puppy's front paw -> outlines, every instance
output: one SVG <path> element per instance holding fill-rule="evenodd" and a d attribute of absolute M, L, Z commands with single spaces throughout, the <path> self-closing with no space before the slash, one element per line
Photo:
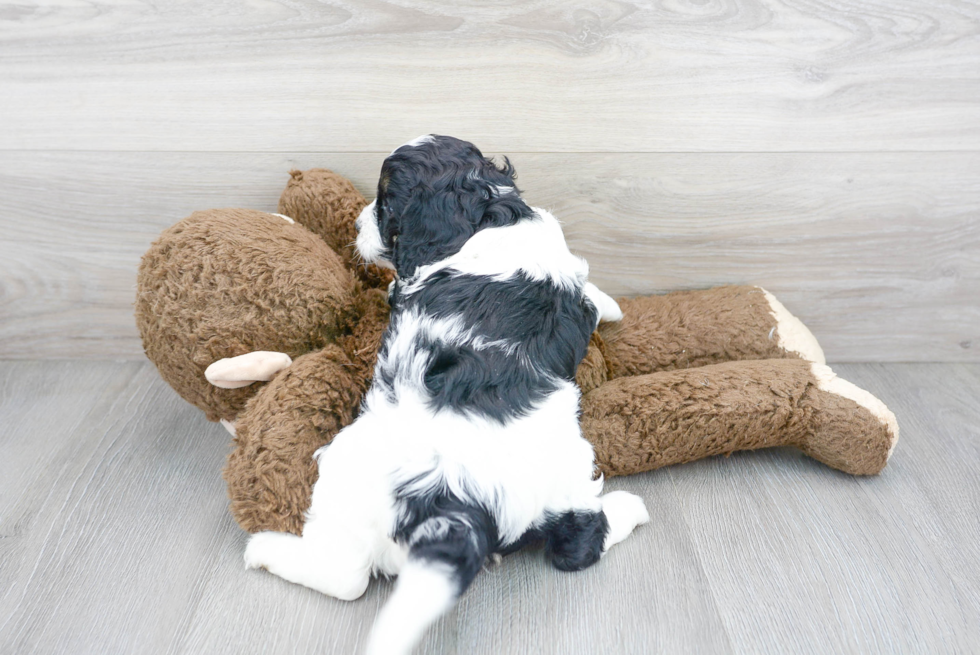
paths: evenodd
<path fill-rule="evenodd" d="M 609 303 L 601 310 L 601 322 L 617 322 L 623 319 L 624 315 L 622 310 L 616 301 L 609 297 Z"/>
<path fill-rule="evenodd" d="M 616 322 L 622 320 L 623 313 L 617 302 L 610 296 L 600 290 L 592 283 L 586 283 L 584 290 L 585 294 L 597 309 L 598 317 L 598 322 Z"/>
<path fill-rule="evenodd" d="M 637 496 L 624 491 L 613 491 L 602 497 L 603 511 L 606 516 L 609 526 L 609 530 L 603 545 L 604 552 L 627 537 L 637 525 L 649 522 L 649 516 L 643 500 Z"/>

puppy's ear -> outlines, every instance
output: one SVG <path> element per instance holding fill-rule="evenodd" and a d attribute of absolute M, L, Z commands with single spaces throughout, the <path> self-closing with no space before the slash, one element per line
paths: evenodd
<path fill-rule="evenodd" d="M 457 253 L 469 238 L 481 229 L 510 225 L 532 214 L 515 185 L 513 168 L 507 159 L 501 168 L 481 156 L 466 165 L 452 164 L 428 178 L 400 180 L 398 186 L 411 191 L 403 195 L 404 202 L 390 205 L 395 219 L 397 235 L 392 239 L 394 263 L 401 277 L 410 277 L 417 267 L 438 261 Z"/>
<path fill-rule="evenodd" d="M 487 199 L 482 207 L 479 228 L 496 227 L 512 224 L 531 215 L 532 211 L 520 196 L 520 191 L 515 185 L 516 173 L 509 159 L 505 155 L 502 165 L 498 166 L 490 159 L 481 157 L 481 164 L 475 177 L 480 197 Z"/>
<path fill-rule="evenodd" d="M 391 239 L 392 260 L 401 278 L 405 279 L 411 277 L 418 267 L 436 262 L 457 253 L 476 230 L 472 218 L 478 214 L 470 198 L 461 198 L 452 190 L 453 185 L 437 180 L 422 182 L 412 188 L 402 202 L 394 202 L 390 204 L 394 228 Z"/>

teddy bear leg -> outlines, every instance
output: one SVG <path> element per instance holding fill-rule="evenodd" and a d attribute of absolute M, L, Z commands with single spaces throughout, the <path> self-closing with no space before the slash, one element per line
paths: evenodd
<path fill-rule="evenodd" d="M 828 367 L 802 360 L 783 359 L 737 362 L 616 379 L 605 383 L 582 398 L 582 433 L 594 445 L 597 464 L 605 476 L 626 475 L 710 456 L 773 446 L 794 446 L 826 465 L 853 474 L 879 473 L 892 453 L 899 431 L 894 416 L 875 396 L 835 377 Z"/>
<path fill-rule="evenodd" d="M 726 286 L 700 291 L 687 291 L 617 300 L 624 314 L 621 321 L 601 324 L 598 329 L 610 378 L 647 374 L 659 371 L 696 367 L 736 360 L 758 360 L 783 358 L 800 359 L 824 363 L 824 355 L 812 333 L 771 294 L 757 286 Z"/>
<path fill-rule="evenodd" d="M 822 349 L 811 331 L 803 324 L 801 320 L 787 310 L 783 304 L 771 293 L 761 287 L 754 287 L 763 293 L 769 305 L 769 310 L 776 324 L 766 336 L 770 340 L 775 339 L 778 346 L 788 353 L 796 355 L 802 359 L 820 364 L 825 364 L 826 360 Z"/>
<path fill-rule="evenodd" d="M 857 475 L 874 475 L 882 470 L 891 456 L 898 441 L 899 429 L 895 415 L 874 395 L 839 377 L 827 366 L 813 363 L 810 368 L 815 383 L 809 390 L 805 402 L 812 418 L 812 424 L 805 440 L 798 445 L 804 453 L 834 468 Z"/>

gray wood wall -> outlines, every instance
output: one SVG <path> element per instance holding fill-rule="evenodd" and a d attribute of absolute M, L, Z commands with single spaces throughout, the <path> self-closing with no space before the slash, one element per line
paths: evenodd
<path fill-rule="evenodd" d="M 369 195 L 382 159 L 393 147 L 419 134 L 435 131 L 473 140 L 486 152 L 510 154 L 529 202 L 551 208 L 565 221 L 572 248 L 590 260 L 595 281 L 614 294 L 634 294 L 735 283 L 762 284 L 812 327 L 832 361 L 980 361 L 980 2 L 949 0 L 760 0 L 560 1 L 460 3 L 447 0 L 341 1 L 35 3 L 0 3 L 0 358 L 141 358 L 141 348 L 131 315 L 136 265 L 156 233 L 196 209 L 231 205 L 273 210 L 290 168 L 327 167 L 347 175 Z"/>

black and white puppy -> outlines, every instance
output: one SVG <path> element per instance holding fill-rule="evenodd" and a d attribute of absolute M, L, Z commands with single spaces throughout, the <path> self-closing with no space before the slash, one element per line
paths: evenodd
<path fill-rule="evenodd" d="M 490 556 L 543 540 L 553 564 L 564 571 L 586 568 L 648 518 L 642 499 L 620 491 L 600 497 L 602 479 L 595 480 L 594 451 L 579 431 L 579 392 L 573 379 L 598 320 L 622 318 L 617 303 L 587 282 L 588 264 L 568 251 L 559 222 L 548 212 L 528 206 L 520 197 L 509 161 L 499 168 L 470 143 L 432 134 L 399 147 L 383 163 L 376 199 L 359 215 L 357 248 L 366 261 L 394 266 L 399 278 L 391 292 L 392 316 L 380 350 L 373 380 L 357 420 L 317 453 L 319 472 L 302 537 L 279 533 L 256 533 L 244 554 L 248 567 L 262 567 L 284 578 L 342 599 L 359 598 L 373 573 L 399 576 L 395 591 L 373 627 L 368 653 L 409 653 L 429 625 L 452 606 Z"/>

